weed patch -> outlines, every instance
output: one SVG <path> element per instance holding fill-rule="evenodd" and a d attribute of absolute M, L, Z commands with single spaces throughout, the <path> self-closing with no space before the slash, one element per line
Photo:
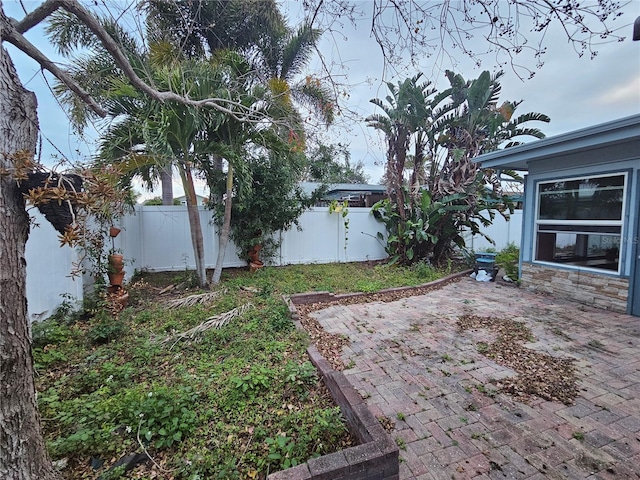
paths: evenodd
<path fill-rule="evenodd" d="M 66 459 L 62 475 L 70 479 L 119 477 L 122 472 L 108 469 L 120 458 L 146 450 L 160 468 L 171 471 L 174 479 L 207 478 L 263 478 L 268 474 L 353 445 L 343 417 L 305 355 L 310 336 L 295 329 L 281 295 L 318 290 L 346 293 L 358 286 L 367 291 L 422 284 L 442 274 L 425 265 L 412 269 L 369 264 L 296 265 L 282 268 L 266 267 L 252 275 L 241 270 L 224 271 L 220 295 L 194 289 L 190 272 L 155 274 L 140 272 L 128 288 L 131 305 L 113 317 L 100 295 L 89 296 L 79 313 L 66 306 L 51 319 L 33 325 L 33 356 L 37 371 L 38 402 L 49 452 L 54 460 Z M 227 323 L 201 331 L 195 336 L 163 344 L 164 339 L 189 331 L 211 318 L 252 303 Z M 137 475 L 151 477 L 151 463 L 136 467 Z M 389 419 L 386 427 L 394 428 Z"/>

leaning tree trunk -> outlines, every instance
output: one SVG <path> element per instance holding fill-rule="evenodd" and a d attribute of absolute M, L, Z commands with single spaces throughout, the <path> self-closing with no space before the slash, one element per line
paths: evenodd
<path fill-rule="evenodd" d="M 205 287 L 207 284 L 206 269 L 204 255 L 204 246 L 202 230 L 197 203 L 192 173 L 185 159 L 184 165 L 179 165 L 179 169 L 185 193 L 191 236 L 195 259 L 197 276 L 201 287 Z"/>
<path fill-rule="evenodd" d="M 29 222 L 23 199 L 13 178 L 0 173 L 0 261 L 2 265 L 0 272 L 0 478 L 8 480 L 58 479 L 48 456 L 42 435 L 37 407 L 29 321 L 27 316 L 25 247 L 29 230 Z M 35 95 L 23 88 L 8 53 L 0 46 L 0 172 L 12 167 L 11 153 L 26 151 L 31 155 L 35 154 L 38 126 Z M 3 25 L 6 21 L 0 0 L 0 38 Z"/>
<path fill-rule="evenodd" d="M 226 249 L 229 241 L 232 206 L 233 173 L 233 167 L 229 162 L 227 177 L 225 207 L 223 225 L 219 237 L 219 241 L 218 254 L 212 281 L 213 284 L 217 284 L 220 282 Z"/>

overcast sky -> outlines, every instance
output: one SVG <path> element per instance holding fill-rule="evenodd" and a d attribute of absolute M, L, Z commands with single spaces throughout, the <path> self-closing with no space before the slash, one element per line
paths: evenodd
<path fill-rule="evenodd" d="M 547 53 L 543 56 L 544 64 L 539 70 L 535 68 L 535 59 L 519 58 L 536 73 L 532 79 L 521 80 L 508 66 L 503 68 L 501 100 L 523 100 L 516 113 L 537 112 L 546 114 L 552 119 L 549 124 L 537 123 L 547 137 L 640 113 L 640 41 L 633 42 L 631 38 L 633 22 L 640 14 L 640 0 L 634 0 L 623 8 L 624 14 L 612 24 L 619 34 L 628 37 L 622 42 L 607 43 L 597 47 L 598 55 L 592 61 L 587 54 L 580 58 L 558 25 L 547 33 Z M 408 61 L 402 65 L 389 66 L 384 73 L 382 56 L 370 33 L 370 18 L 365 18 L 354 32 L 350 29 L 343 35 L 325 35 L 321 49 L 328 56 L 346 65 L 349 81 L 354 87 L 350 90 L 349 107 L 365 117 L 377 111 L 369 101 L 373 98 L 386 98 L 388 90 L 384 80 L 396 84 L 419 71 L 440 90 L 450 86 L 443 71 L 449 69 L 461 74 L 466 79 L 476 78 L 484 70 L 497 71 L 495 56 L 488 55 L 479 68 L 463 56 L 456 56 L 459 65 L 427 58 L 420 60 L 418 66 L 411 66 Z M 363 160 L 372 181 L 377 182 L 383 174 L 384 144 L 378 134 L 361 121 L 352 124 L 350 129 L 335 129 L 340 135 L 331 138 L 349 143 L 353 160 Z"/>
<path fill-rule="evenodd" d="M 614 24 L 627 39 L 623 42 L 608 43 L 598 47 L 599 54 L 593 61 L 586 56 L 580 58 L 558 30 L 549 33 L 549 46 L 542 69 L 535 69 L 532 59 L 527 64 L 536 72 L 533 79 L 522 81 L 509 69 L 505 67 L 500 100 L 523 100 L 517 113 L 533 111 L 546 114 L 551 117 L 551 124 L 542 126 L 543 131 L 549 136 L 640 113 L 640 42 L 631 42 L 632 23 L 640 14 L 640 0 L 633 0 L 624 9 L 624 15 Z M 482 70 L 496 71 L 490 56 L 479 69 L 463 59 L 454 69 L 451 64 L 425 57 L 417 66 L 396 65 L 384 70 L 382 56 L 369 31 L 370 19 L 366 18 L 354 29 L 347 22 L 339 34 L 328 34 L 323 37 L 320 47 L 326 64 L 338 63 L 347 69 L 333 69 L 334 73 L 347 76 L 340 78 L 352 85 L 345 100 L 348 109 L 360 115 L 361 119 L 350 117 L 348 123 L 342 122 L 326 134 L 329 140 L 349 144 L 353 161 L 363 161 L 371 182 L 377 183 L 383 173 L 384 145 L 375 131 L 366 127 L 363 119 L 376 111 L 369 101 L 373 97 L 383 98 L 388 94 L 383 80 L 395 83 L 420 71 L 439 88 L 446 88 L 448 84 L 442 72 L 446 69 L 453 69 L 468 79 L 476 78 Z M 43 162 L 50 165 L 56 162 L 49 160 L 51 155 L 62 155 L 74 161 L 80 160 L 93 150 L 93 137 L 82 139 L 74 135 L 66 116 L 53 97 L 36 64 L 20 53 L 8 47 L 23 84 L 38 95 L 40 126 L 44 137 Z M 55 55 L 43 37 L 41 28 L 27 33 L 27 38 L 47 54 Z M 22 18 L 20 3 L 16 0 L 3 0 L 3 6 L 7 15 Z M 290 17 L 294 19 L 300 14 L 300 2 L 284 1 Z M 23 1 L 28 10 L 35 8 L 41 1 Z M 318 68 L 319 62 L 315 59 L 311 68 Z M 182 189 L 176 188 L 176 197 Z"/>

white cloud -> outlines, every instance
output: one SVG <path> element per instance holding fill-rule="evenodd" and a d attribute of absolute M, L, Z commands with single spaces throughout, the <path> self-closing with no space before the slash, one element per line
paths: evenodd
<path fill-rule="evenodd" d="M 607 108 L 625 107 L 628 106 L 635 107 L 636 111 L 640 111 L 640 77 L 635 77 L 622 84 L 611 86 L 600 95 L 594 99 L 594 104 L 600 106 Z"/>

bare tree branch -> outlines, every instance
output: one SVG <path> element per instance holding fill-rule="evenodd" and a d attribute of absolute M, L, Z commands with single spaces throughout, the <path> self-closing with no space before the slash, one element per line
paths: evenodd
<path fill-rule="evenodd" d="M 356 25 L 359 19 L 369 18 L 371 36 L 378 44 L 384 58 L 385 66 L 395 67 L 403 58 L 418 62 L 435 54 L 435 59 L 450 58 L 453 64 L 460 60 L 460 54 L 471 59 L 479 66 L 485 54 L 495 55 L 503 67 L 508 63 L 515 69 L 533 74 L 533 69 L 541 67 L 544 53 L 552 47 L 546 35 L 557 27 L 579 55 L 589 54 L 592 58 L 598 55 L 597 48 L 600 43 L 620 41 L 625 37 L 618 30 L 625 25 L 615 24 L 628 0 L 565 0 L 561 1 L 539 0 L 373 0 L 356 4 L 347 0 L 334 0 L 330 2 L 319 0 L 305 0 L 305 7 L 313 16 L 318 27 L 328 32 L 334 32 L 331 26 L 337 17 Z M 515 60 L 523 53 L 535 57 L 535 68 Z M 481 45 L 473 41 L 477 37 L 484 41 Z"/>
<path fill-rule="evenodd" d="M 61 5 L 61 0 L 47 0 L 30 13 L 25 16 L 22 20 L 18 22 L 12 19 L 16 31 L 22 34 L 38 24 L 57 10 Z"/>
<path fill-rule="evenodd" d="M 61 69 L 17 31 L 13 28 L 7 28 L 2 33 L 2 39 L 10 43 L 27 55 L 39 63 L 42 68 L 50 72 L 66 85 L 75 93 L 98 115 L 102 117 L 106 117 L 106 111 L 96 103 L 92 97 L 76 82 L 67 73 Z"/>

